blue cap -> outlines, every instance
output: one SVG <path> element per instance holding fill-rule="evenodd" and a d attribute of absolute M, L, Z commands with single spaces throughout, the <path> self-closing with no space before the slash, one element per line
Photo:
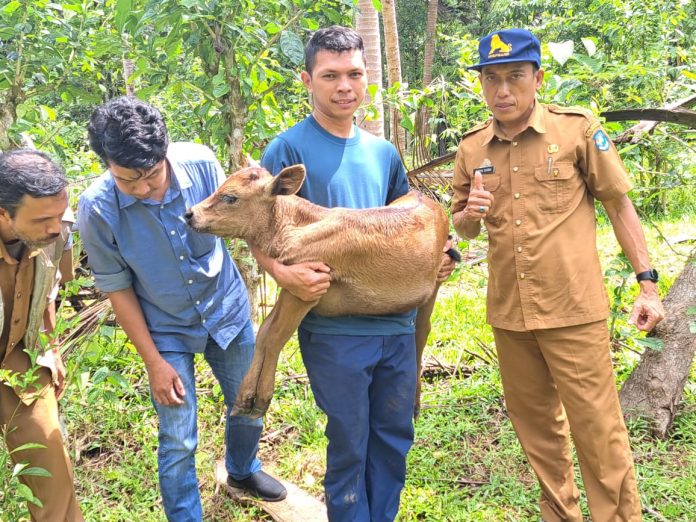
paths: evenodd
<path fill-rule="evenodd" d="M 521 62 L 531 62 L 541 69 L 540 42 L 532 33 L 525 29 L 509 29 L 494 32 L 482 38 L 479 43 L 480 62 L 467 68 L 480 71 L 484 66 L 502 63 Z"/>

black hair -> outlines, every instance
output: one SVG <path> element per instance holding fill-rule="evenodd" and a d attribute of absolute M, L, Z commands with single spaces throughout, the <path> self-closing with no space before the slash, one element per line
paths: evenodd
<path fill-rule="evenodd" d="M 161 114 L 156 108 L 132 96 L 123 96 L 111 100 L 100 106 L 92 113 L 88 127 L 89 144 L 92 149 L 108 167 L 110 163 L 121 167 L 135 170 L 150 169 L 165 158 L 169 142 L 165 123 Z"/>
<path fill-rule="evenodd" d="M 355 50 L 360 51 L 365 62 L 365 56 L 363 40 L 354 30 L 342 26 L 334 25 L 329 27 L 321 29 L 315 32 L 310 39 L 305 49 L 305 69 L 311 76 L 315 61 L 316 56 L 319 51 L 324 50 L 339 53 Z"/>
<path fill-rule="evenodd" d="M 0 153 L 0 207 L 6 210 L 13 219 L 24 195 L 36 198 L 55 196 L 65 189 L 68 183 L 63 169 L 46 154 L 34 149 L 18 149 L 4 153 Z"/>

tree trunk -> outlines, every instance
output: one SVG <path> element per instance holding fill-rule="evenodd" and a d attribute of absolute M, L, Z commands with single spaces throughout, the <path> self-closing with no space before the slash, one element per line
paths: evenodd
<path fill-rule="evenodd" d="M 130 78 L 134 71 L 134 64 L 133 60 L 123 57 L 122 61 L 123 69 L 123 78 L 125 87 L 125 91 L 126 95 L 131 96 L 135 96 L 135 89 L 133 83 L 129 81 L 129 77 Z"/>
<path fill-rule="evenodd" d="M 375 85 L 377 88 L 374 101 L 370 99 L 369 92 L 366 98 L 366 102 L 372 102 L 376 110 L 377 117 L 370 120 L 365 119 L 363 110 L 358 113 L 359 127 L 379 137 L 384 137 L 384 128 L 383 107 L 381 94 L 382 84 L 382 67 L 380 38 L 378 14 L 371 0 L 359 0 L 358 5 L 359 9 L 355 21 L 355 31 L 363 38 L 367 65 L 368 85 Z"/>
<path fill-rule="evenodd" d="M 389 87 L 402 83 L 401 61 L 398 31 L 396 16 L 396 0 L 383 0 L 382 7 L 387 67 L 388 79 Z M 389 113 L 390 139 L 403 157 L 406 147 L 405 131 L 400 124 L 400 112 L 396 106 L 390 106 Z"/>
<path fill-rule="evenodd" d="M 620 394 L 621 405 L 626 415 L 644 417 L 650 421 L 654 435 L 664 438 L 669 431 L 686 382 L 688 378 L 696 347 L 696 337 L 691 331 L 690 323 L 696 321 L 694 310 L 696 306 L 696 249 L 690 255 L 684 269 L 673 285 L 664 301 L 666 317 L 655 329 L 655 335 L 664 342 L 662 351 L 646 350 L 638 364 L 622 388 Z"/>
<path fill-rule="evenodd" d="M 438 0 L 429 0 L 427 9 L 426 34 L 424 49 L 423 76 L 423 88 L 428 87 L 432 81 L 432 69 L 436 45 L 437 35 L 437 30 Z M 419 107 L 417 112 L 415 125 L 417 130 L 415 140 L 415 155 L 417 164 L 422 164 L 428 161 L 431 156 L 429 151 L 431 130 L 429 123 L 430 117 L 430 111 L 426 105 Z"/>
<path fill-rule="evenodd" d="M 438 4 L 439 4 L 438 0 L 429 0 L 427 12 L 426 31 L 426 36 L 424 50 L 423 77 L 423 87 L 427 87 L 432 81 L 432 69 L 436 45 L 437 35 L 436 30 L 437 26 Z"/>
<path fill-rule="evenodd" d="M 247 115 L 247 108 L 242 95 L 238 78 L 228 75 L 227 79 L 230 85 L 230 91 L 225 98 L 224 106 L 226 125 L 228 131 L 226 139 L 228 150 L 227 165 L 223 165 L 228 175 L 243 166 L 243 157 L 244 131 Z M 239 270 L 248 292 L 251 319 L 256 324 L 260 324 L 259 305 L 259 295 L 261 280 L 261 275 L 258 265 L 245 241 L 240 239 L 231 241 L 231 248 L 232 256 Z M 227 57 L 231 62 L 226 63 L 227 70 L 232 71 L 236 70 L 231 52 Z"/>
<path fill-rule="evenodd" d="M 0 152 L 7 150 L 10 148 L 9 130 L 15 120 L 14 113 L 14 107 L 8 102 L 6 103 L 0 103 Z"/>

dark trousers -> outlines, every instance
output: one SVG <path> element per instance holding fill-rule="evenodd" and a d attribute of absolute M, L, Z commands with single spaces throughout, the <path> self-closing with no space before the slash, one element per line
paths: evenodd
<path fill-rule="evenodd" d="M 327 468 L 324 483 L 329 520 L 333 522 L 381 522 L 394 520 L 398 512 L 400 495 L 405 481 L 407 453 L 413 441 L 413 414 L 416 379 L 415 335 L 373 336 L 350 336 L 315 334 L 300 328 L 298 332 L 302 355 L 317 404 L 327 415 L 326 435 L 329 442 L 327 452 Z"/>

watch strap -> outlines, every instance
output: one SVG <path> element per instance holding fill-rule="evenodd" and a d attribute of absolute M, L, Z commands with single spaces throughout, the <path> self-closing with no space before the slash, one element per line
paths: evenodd
<path fill-rule="evenodd" d="M 651 268 L 651 269 L 636 274 L 636 278 L 638 282 L 642 281 L 649 280 L 653 282 L 657 282 L 659 277 L 656 270 Z"/>

